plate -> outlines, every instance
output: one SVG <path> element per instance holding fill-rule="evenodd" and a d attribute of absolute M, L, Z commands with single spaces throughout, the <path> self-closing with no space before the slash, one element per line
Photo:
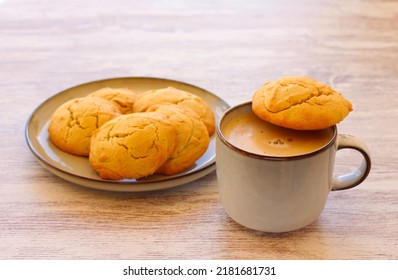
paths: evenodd
<path fill-rule="evenodd" d="M 32 114 L 28 120 L 25 131 L 25 135 L 28 146 L 41 164 L 52 173 L 66 180 L 79 185 L 91 188 L 110 191 L 133 192 L 138 192 L 158 190 L 174 187 L 194 181 L 206 175 L 215 170 L 215 135 L 211 136 L 209 146 L 204 155 L 191 167 L 180 173 L 170 176 L 160 175 L 156 174 L 140 179 L 127 179 L 115 181 L 101 179 L 91 167 L 87 157 L 80 157 L 69 154 L 59 149 L 50 141 L 47 129 L 52 115 L 56 108 L 65 102 L 71 99 L 85 96 L 89 93 L 104 87 L 129 87 L 139 93 L 144 92 L 148 90 L 164 88 L 170 86 L 193 93 L 203 98 L 212 109 L 217 123 L 223 114 L 230 106 L 224 101 L 215 95 L 199 87 L 186 83 L 168 79 L 144 77 L 122 77 L 95 81 L 79 85 L 65 90 L 53 96 L 42 103 Z"/>

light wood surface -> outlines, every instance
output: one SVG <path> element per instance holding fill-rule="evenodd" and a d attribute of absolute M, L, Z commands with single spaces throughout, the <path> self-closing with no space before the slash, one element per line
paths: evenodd
<path fill-rule="evenodd" d="M 307 1 L 100 1 L 0 0 L 0 121 L 1 125 L 0 150 L 0 259 L 398 259 L 398 98 L 398 2 L 369 0 Z M 283 234 L 267 234 L 246 229 L 228 218 L 219 201 L 215 171 L 199 180 L 173 189 L 146 193 L 118 193 L 92 190 L 69 183 L 51 174 L 38 163 L 27 146 L 24 136 L 25 124 L 30 114 L 40 103 L 60 91 L 78 84 L 100 79 L 127 76 L 144 76 L 168 78 L 190 83 L 209 90 L 233 105 L 249 100 L 255 90 L 265 82 L 286 75 L 308 75 L 325 82 L 344 94 L 354 104 L 354 111 L 338 126 L 339 132 L 356 135 L 366 142 L 372 154 L 373 165 L 367 181 L 351 190 L 330 193 L 326 207 L 318 221 L 301 230 Z M 357 154 L 341 151 L 337 156 L 336 173 L 343 173 L 359 162 Z"/>

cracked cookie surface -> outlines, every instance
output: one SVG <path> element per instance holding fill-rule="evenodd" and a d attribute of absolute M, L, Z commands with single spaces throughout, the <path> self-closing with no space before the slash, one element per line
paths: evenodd
<path fill-rule="evenodd" d="M 106 122 L 120 115 L 118 107 L 111 102 L 101 98 L 91 97 L 89 98 L 78 98 L 70 100 L 64 103 L 55 110 L 51 118 L 48 130 L 51 141 L 59 148 L 64 151 L 75 155 L 84 156 L 88 156 L 89 154 L 90 144 L 92 133 Z"/>
<path fill-rule="evenodd" d="M 205 153 L 208 147 L 210 140 L 207 129 L 203 122 L 194 117 L 190 117 L 187 113 L 188 111 L 175 105 L 162 105 L 157 108 L 155 112 L 158 113 L 171 122 L 175 126 L 177 130 L 176 143 L 174 151 L 169 158 L 156 172 L 157 173 L 165 175 L 172 175 L 182 171 L 191 166 Z"/>
<path fill-rule="evenodd" d="M 133 106 L 135 101 L 138 97 L 140 95 L 131 89 L 127 88 L 114 88 L 106 87 L 98 90 L 89 94 L 88 97 L 93 96 L 103 98 L 113 102 L 119 109 L 122 114 L 132 113 L 133 111 Z"/>
<path fill-rule="evenodd" d="M 174 125 L 155 112 L 147 112 L 145 113 L 136 113 L 123 115 L 108 122 L 95 132 L 92 137 L 89 159 L 89 161 L 95 171 L 104 179 L 119 180 L 125 178 L 129 179 L 145 177 L 154 173 L 170 156 L 174 151 L 176 136 L 176 129 Z"/>
<path fill-rule="evenodd" d="M 214 114 L 208 104 L 200 97 L 191 93 L 172 87 L 168 87 L 166 88 L 153 90 L 146 92 L 137 99 L 134 104 L 134 112 L 144 112 L 150 110 L 150 106 L 156 106 L 168 104 L 172 104 L 183 107 L 189 109 L 192 113 L 191 117 L 198 117 L 205 125 L 207 129 L 210 136 L 215 133 L 215 119 Z"/>
<path fill-rule="evenodd" d="M 271 123 L 288 128 L 299 130 L 314 130 L 326 128 L 335 125 L 344 119 L 352 109 L 352 104 L 339 93 L 328 86 L 309 77 L 303 76 L 290 76 L 266 83 L 254 93 L 252 101 L 252 108 L 254 113 L 260 118 Z"/>

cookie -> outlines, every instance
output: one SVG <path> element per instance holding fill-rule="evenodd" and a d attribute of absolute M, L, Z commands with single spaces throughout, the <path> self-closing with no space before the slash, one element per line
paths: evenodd
<path fill-rule="evenodd" d="M 88 97 L 93 96 L 103 98 L 113 102 L 117 106 L 118 106 L 121 113 L 124 114 L 132 113 L 133 111 L 133 106 L 135 101 L 138 97 L 139 95 L 135 92 L 132 90 L 128 88 L 115 88 L 105 87 L 89 94 Z"/>
<path fill-rule="evenodd" d="M 51 141 L 59 148 L 64 151 L 75 155 L 84 156 L 88 156 L 89 154 L 90 144 L 92 133 L 98 128 L 108 121 L 120 115 L 120 111 L 116 105 L 109 101 L 101 98 L 93 97 L 88 98 L 77 98 L 66 102 L 56 109 L 51 118 L 48 130 Z"/>
<path fill-rule="evenodd" d="M 182 171 L 191 166 L 206 152 L 210 140 L 207 129 L 203 122 L 196 118 L 188 116 L 185 111 L 176 105 L 161 105 L 154 111 L 161 115 L 173 124 L 177 130 L 176 142 L 174 151 L 169 158 L 156 172 L 157 173 L 165 175 L 172 175 Z"/>
<path fill-rule="evenodd" d="M 326 128 L 335 125 L 344 119 L 352 109 L 352 104 L 339 93 L 328 86 L 309 77 L 301 76 L 290 76 L 266 83 L 254 93 L 252 101 L 252 110 L 258 117 L 273 124 L 297 130 L 314 130 Z"/>
<path fill-rule="evenodd" d="M 198 96 L 188 92 L 171 87 L 161 89 L 153 90 L 146 92 L 137 99 L 134 104 L 134 112 L 144 112 L 150 110 L 150 106 L 157 106 L 161 105 L 172 104 L 180 106 L 186 108 L 190 113 L 192 117 L 198 117 L 205 125 L 207 127 L 208 133 L 210 136 L 214 134 L 215 128 L 215 119 L 214 114 L 209 106 L 203 99 Z"/>
<path fill-rule="evenodd" d="M 104 179 L 108 179 L 117 180 L 125 178 L 129 179 L 145 177 L 154 173 L 161 166 L 162 166 L 174 151 L 176 136 L 177 132 L 175 126 L 155 112 L 148 112 L 144 113 L 136 113 L 123 115 L 110 121 L 94 132 L 91 143 L 89 161 L 94 170 Z"/>

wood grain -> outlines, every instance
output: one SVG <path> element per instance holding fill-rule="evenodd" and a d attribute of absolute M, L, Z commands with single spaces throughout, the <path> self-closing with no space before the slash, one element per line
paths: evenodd
<path fill-rule="evenodd" d="M 329 1 L 258 1 L 94 1 L 0 0 L 0 153 L 2 157 L 0 164 L 0 259 L 398 259 L 398 102 L 396 96 L 398 84 L 398 2 L 377 0 Z M 354 110 L 338 127 L 340 132 L 357 135 L 365 141 L 372 153 L 373 165 L 368 179 L 355 189 L 331 193 L 323 213 L 317 222 L 301 230 L 284 234 L 267 234 L 249 230 L 228 219 L 219 201 L 215 172 L 197 181 L 169 190 L 145 193 L 113 193 L 80 187 L 56 177 L 40 166 L 28 149 L 24 136 L 25 124 L 30 114 L 41 102 L 62 90 L 81 83 L 99 79 L 124 76 L 144 76 L 170 78 L 194 84 L 215 93 L 232 105 L 250 100 L 252 93 L 266 81 L 293 74 L 310 76 L 327 83 L 344 94 L 354 105 Z M 355 155 L 341 153 L 336 164 L 336 172 L 343 172 L 356 162 Z"/>

